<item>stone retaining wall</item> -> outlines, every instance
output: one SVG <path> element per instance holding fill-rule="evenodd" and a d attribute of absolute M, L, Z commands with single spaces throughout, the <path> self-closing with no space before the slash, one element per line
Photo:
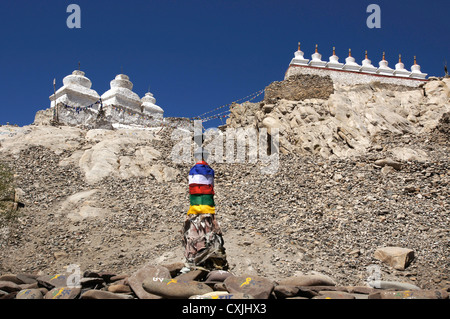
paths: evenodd
<path fill-rule="evenodd" d="M 389 76 L 383 75 L 362 73 L 344 70 L 335 70 L 316 67 L 293 65 L 291 64 L 285 74 L 285 80 L 293 76 L 301 74 L 308 75 L 329 76 L 335 84 L 351 85 L 362 84 L 368 84 L 372 82 L 379 82 L 383 83 L 417 87 L 422 84 L 427 82 L 427 80 L 403 78 L 396 76 Z"/>
<path fill-rule="evenodd" d="M 312 98 L 324 99 L 328 99 L 334 91 L 333 85 L 333 81 L 330 76 L 323 76 L 311 74 L 296 74 L 281 82 L 273 82 L 268 86 L 266 87 L 264 100 L 267 102 L 274 102 L 278 99 L 283 99 L 293 101 L 299 101 Z"/>

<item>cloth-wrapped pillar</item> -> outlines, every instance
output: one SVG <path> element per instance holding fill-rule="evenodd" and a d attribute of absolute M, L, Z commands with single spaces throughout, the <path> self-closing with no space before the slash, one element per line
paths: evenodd
<path fill-rule="evenodd" d="M 219 224 L 215 218 L 214 185 L 214 170 L 203 160 L 198 162 L 190 169 L 189 176 L 189 188 L 190 206 L 183 229 L 183 243 L 185 247 L 185 257 L 188 264 L 192 266 L 200 266 L 211 270 L 218 269 L 228 270 L 223 239 Z"/>

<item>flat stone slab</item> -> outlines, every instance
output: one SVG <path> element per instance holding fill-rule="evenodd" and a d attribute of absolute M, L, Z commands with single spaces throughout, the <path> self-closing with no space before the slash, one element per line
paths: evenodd
<path fill-rule="evenodd" d="M 316 296 L 311 299 L 357 299 L 351 294 L 346 292 L 340 291 L 319 291 L 319 296 Z"/>
<path fill-rule="evenodd" d="M 297 287 L 288 285 L 278 285 L 274 287 L 274 291 L 275 295 L 279 298 L 285 298 L 294 297 L 298 294 L 299 290 Z"/>
<path fill-rule="evenodd" d="M 0 277 L 0 281 L 9 281 L 19 285 L 22 284 L 26 283 L 22 281 L 23 280 L 18 279 L 16 275 L 12 274 L 6 274 L 1 276 Z"/>
<path fill-rule="evenodd" d="M 186 273 L 181 274 L 173 278 L 175 279 L 183 281 L 199 281 L 203 279 L 208 273 L 208 271 L 200 269 L 194 269 L 196 270 L 192 270 Z"/>
<path fill-rule="evenodd" d="M 231 276 L 233 276 L 232 274 L 226 271 L 220 270 L 214 270 L 210 272 L 209 272 L 207 276 L 206 277 L 205 283 L 210 284 L 214 284 L 224 282 L 225 279 Z"/>
<path fill-rule="evenodd" d="M 245 275 L 243 276 L 231 276 L 225 279 L 224 283 L 227 290 L 231 293 L 240 293 L 247 294 L 252 296 L 256 299 L 268 299 L 271 293 L 274 288 L 274 283 L 267 279 L 262 277 L 250 275 Z"/>
<path fill-rule="evenodd" d="M 42 299 L 44 298 L 42 293 L 41 290 L 37 289 L 24 289 L 20 291 L 19 291 L 16 296 L 16 299 Z"/>
<path fill-rule="evenodd" d="M 96 278 L 90 277 L 80 278 L 80 283 L 83 288 L 91 288 L 104 283 L 104 279 L 100 277 Z"/>
<path fill-rule="evenodd" d="M 130 287 L 129 285 L 121 284 L 113 284 L 109 286 L 107 288 L 109 292 L 117 293 L 121 293 L 128 294 L 132 292 Z"/>
<path fill-rule="evenodd" d="M 39 284 L 40 285 L 50 290 L 54 288 L 66 287 L 67 285 L 68 276 L 67 276 L 63 274 L 57 274 L 55 275 L 47 275 L 41 276 L 36 278 Z"/>
<path fill-rule="evenodd" d="M 231 293 L 220 291 L 214 291 L 214 292 L 203 294 L 205 295 L 195 295 L 188 298 L 191 299 L 211 299 L 226 300 L 233 299 L 231 300 L 240 299 L 256 299 L 252 296 L 247 294 L 239 293 Z"/>
<path fill-rule="evenodd" d="M 80 297 L 80 299 L 133 299 L 133 296 L 125 294 L 114 293 L 106 291 L 98 290 L 91 289 L 83 293 Z"/>
<path fill-rule="evenodd" d="M 130 276 L 127 280 L 128 284 L 139 299 L 158 299 L 162 298 L 158 295 L 150 293 L 143 289 L 143 282 L 146 280 L 153 280 L 153 278 L 158 278 L 158 280 L 171 279 L 170 271 L 166 268 L 162 266 L 156 266 L 148 264 L 143 267 Z"/>
<path fill-rule="evenodd" d="M 54 288 L 51 290 L 46 294 L 45 293 L 44 299 L 74 299 L 80 294 L 81 290 L 81 288 L 75 287 L 77 288 L 67 287 L 57 287 L 59 288 Z"/>
<path fill-rule="evenodd" d="M 372 281 L 368 283 L 371 287 L 373 287 L 379 289 L 383 289 L 404 290 L 421 290 L 420 287 L 416 286 L 412 284 L 400 282 L 390 281 Z"/>
<path fill-rule="evenodd" d="M 155 294 L 165 298 L 179 299 L 180 298 L 188 298 L 194 295 L 202 295 L 209 292 L 214 291 L 208 285 L 200 282 L 194 281 L 182 281 L 175 279 L 171 279 L 155 280 L 152 278 L 148 278 L 150 279 L 145 280 L 142 286 L 147 293 Z"/>
<path fill-rule="evenodd" d="M 317 274 L 313 274 L 315 275 L 303 275 L 295 276 L 284 279 L 279 282 L 280 285 L 303 286 L 335 286 L 336 284 L 331 278 L 325 275 Z"/>
<path fill-rule="evenodd" d="M 18 277 L 16 278 L 26 284 L 32 284 L 37 282 L 36 278 L 38 277 L 38 276 L 30 274 L 19 274 L 15 277 Z"/>
<path fill-rule="evenodd" d="M 418 290 L 410 291 L 412 290 L 398 291 L 390 291 L 386 290 L 384 291 L 376 292 L 369 295 L 369 299 L 449 299 L 449 295 L 447 291 L 443 290 Z"/>
<path fill-rule="evenodd" d="M 17 292 L 23 289 L 17 284 L 11 281 L 0 281 L 0 290 L 10 293 L 13 292 Z"/>

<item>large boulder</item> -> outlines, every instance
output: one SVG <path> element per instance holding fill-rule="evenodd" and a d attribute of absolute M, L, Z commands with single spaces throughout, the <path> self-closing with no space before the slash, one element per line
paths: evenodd
<path fill-rule="evenodd" d="M 398 270 L 404 270 L 411 262 L 414 258 L 414 251 L 410 249 L 406 248 L 398 247 L 383 247 L 377 249 L 374 254 L 374 257 L 379 260 Z"/>

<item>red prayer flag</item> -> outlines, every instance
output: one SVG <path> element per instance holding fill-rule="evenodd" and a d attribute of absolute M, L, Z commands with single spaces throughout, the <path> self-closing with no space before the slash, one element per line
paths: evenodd
<path fill-rule="evenodd" d="M 189 192 L 191 195 L 202 194 L 210 194 L 214 195 L 215 194 L 214 192 L 213 185 L 205 184 L 190 184 L 189 187 Z"/>

